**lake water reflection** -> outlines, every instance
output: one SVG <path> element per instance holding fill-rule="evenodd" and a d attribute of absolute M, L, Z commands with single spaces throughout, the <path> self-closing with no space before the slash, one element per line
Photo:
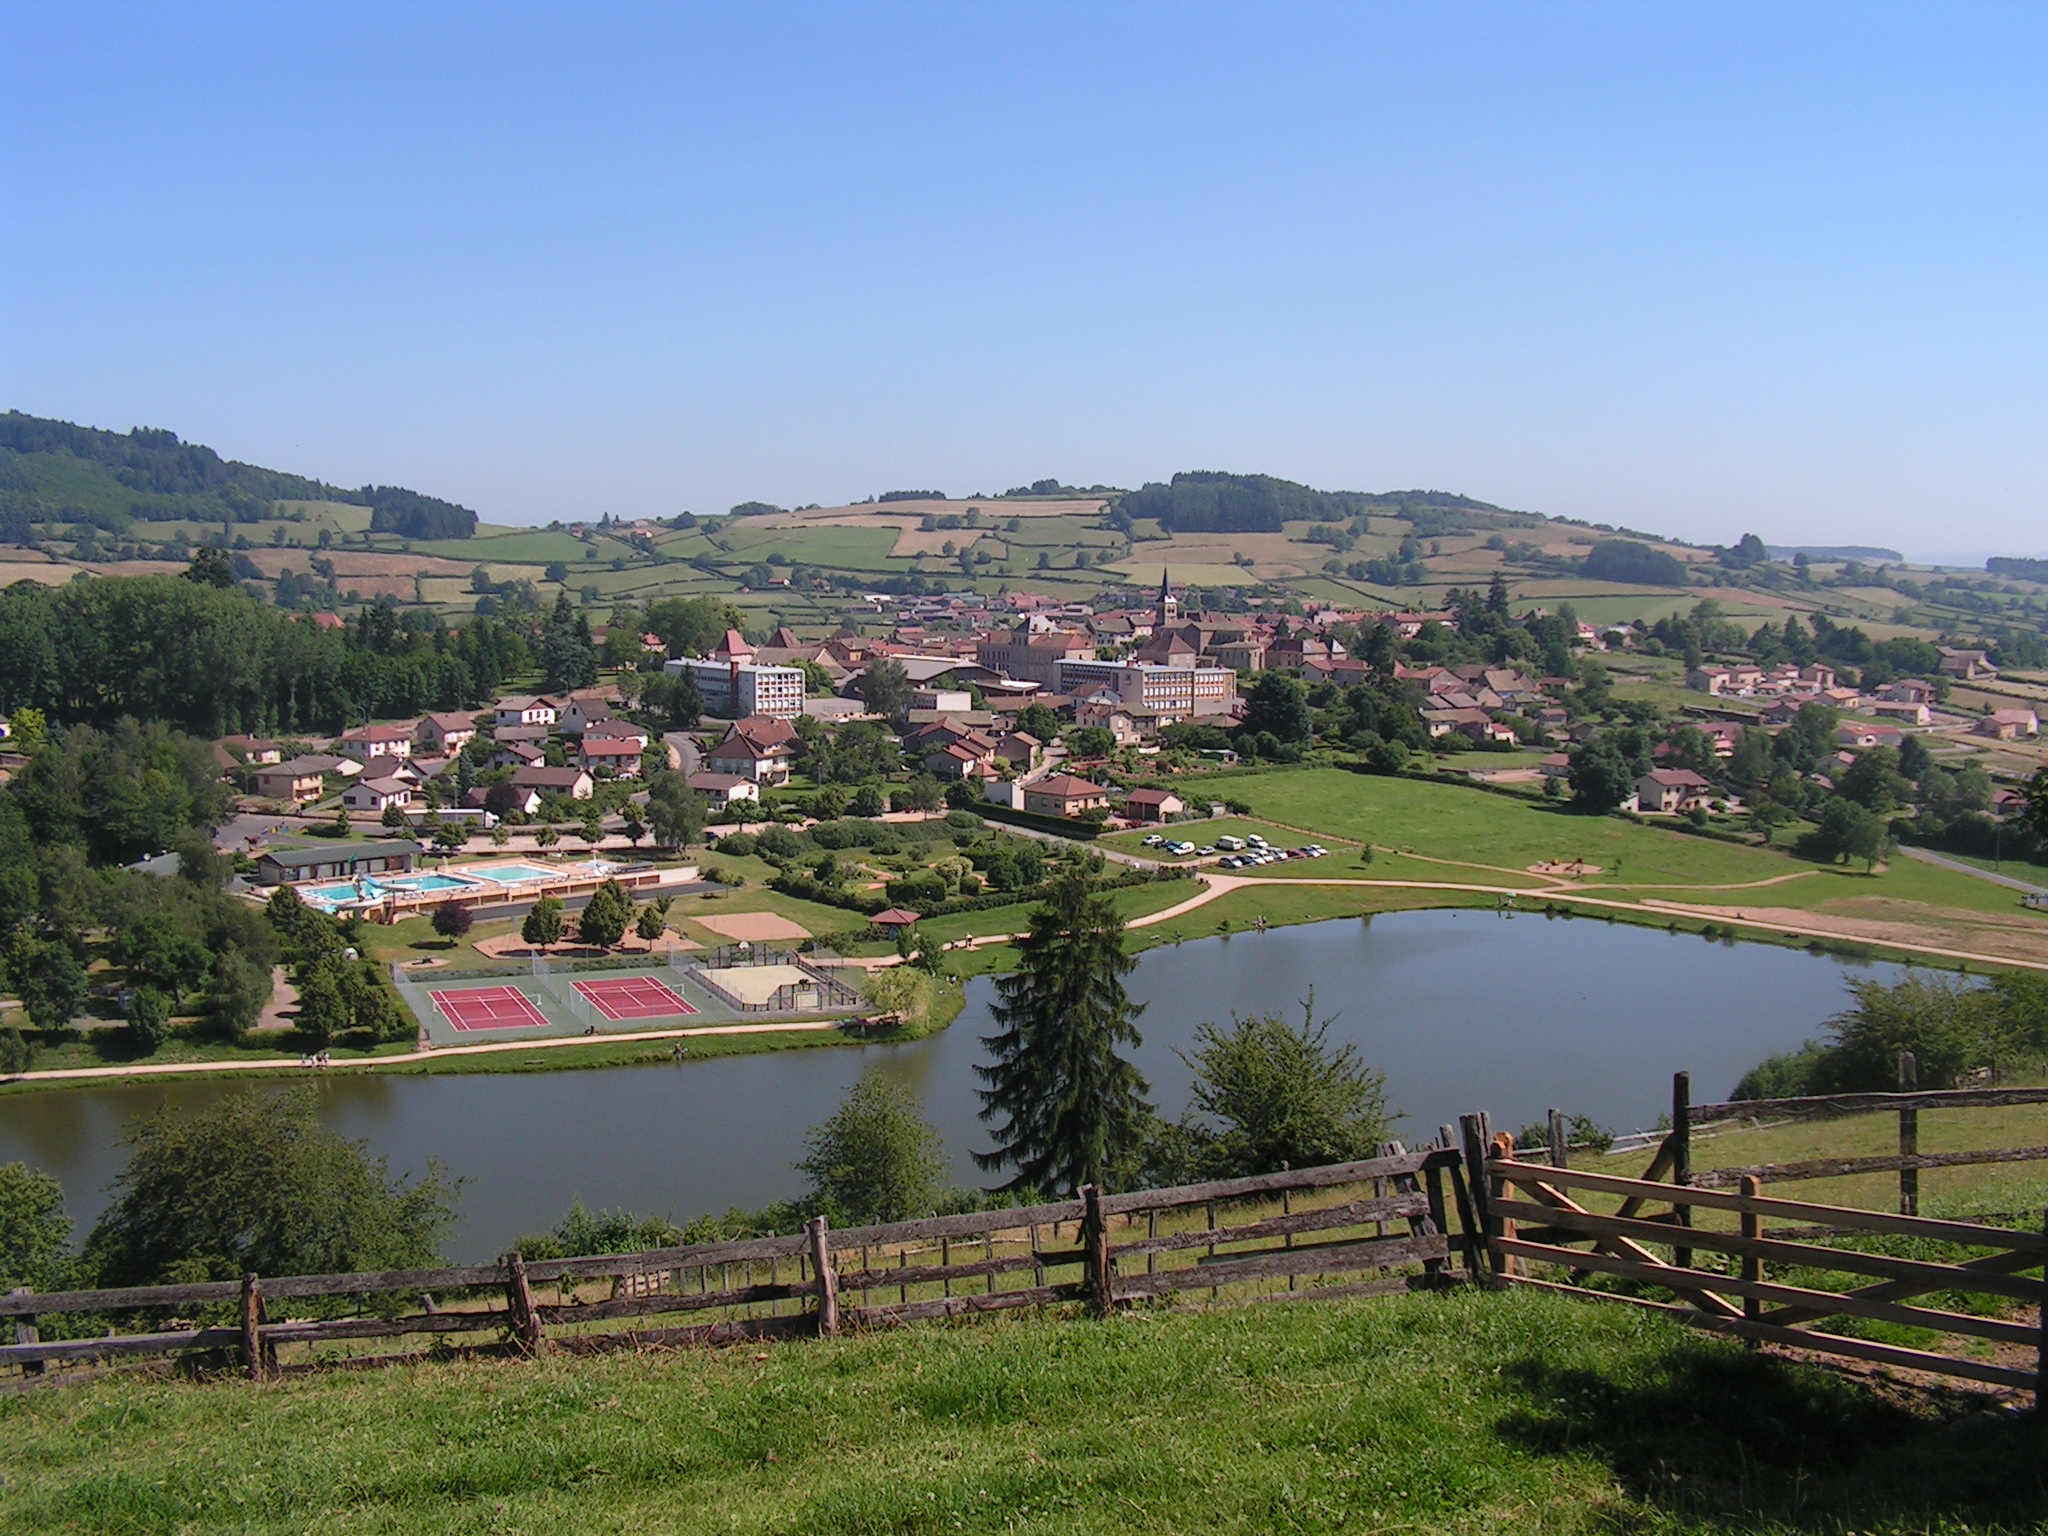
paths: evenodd
<path fill-rule="evenodd" d="M 1169 1118 L 1184 1110 L 1189 1072 L 1177 1056 L 1202 1021 L 1269 1009 L 1294 1015 L 1313 986 L 1317 1013 L 1386 1075 L 1404 1139 L 1423 1140 L 1460 1112 L 1483 1108 L 1510 1128 L 1558 1107 L 1625 1130 L 1649 1126 L 1668 1103 L 1670 1072 L 1689 1068 L 1698 1098 L 1721 1097 L 1760 1056 L 1797 1046 L 1843 1006 L 1845 977 L 1899 975 L 1899 970 L 1770 946 L 1721 944 L 1619 924 L 1466 911 L 1395 913 L 1193 942 L 1145 953 L 1130 983 L 1146 1006 L 1138 1061 Z M 574 1199 L 682 1217 L 795 1193 L 804 1131 L 824 1118 L 871 1058 L 910 1085 L 943 1135 L 961 1182 L 977 1180 L 968 1151 L 986 1145 L 975 1117 L 975 1076 L 992 984 L 972 983 L 965 1012 L 948 1031 L 909 1045 L 812 1050 L 594 1071 L 431 1077 L 332 1077 L 319 1083 L 326 1121 L 407 1170 L 434 1159 L 468 1178 L 450 1254 L 466 1262 L 496 1254 L 517 1231 L 547 1225 Z M 22 1159 L 60 1177 L 81 1232 L 103 1206 L 127 1124 L 166 1102 L 197 1107 L 235 1089 L 220 1083 L 151 1083 L 44 1092 L 0 1099 L 0 1162 Z"/>

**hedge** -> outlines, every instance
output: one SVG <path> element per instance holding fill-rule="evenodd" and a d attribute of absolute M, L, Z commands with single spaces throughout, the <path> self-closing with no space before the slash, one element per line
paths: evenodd
<path fill-rule="evenodd" d="M 990 803 L 974 806 L 973 812 L 987 820 L 1045 832 L 1077 841 L 1089 841 L 1101 836 L 1101 825 L 1078 820 L 1023 811 Z"/>

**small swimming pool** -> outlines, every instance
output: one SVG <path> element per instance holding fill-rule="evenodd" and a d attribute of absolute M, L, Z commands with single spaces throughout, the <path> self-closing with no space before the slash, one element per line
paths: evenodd
<path fill-rule="evenodd" d="M 370 882 L 381 890 L 409 892 L 429 892 L 462 889 L 472 886 L 475 881 L 439 873 L 417 876 L 407 876 L 389 879 L 374 879 Z"/>
<path fill-rule="evenodd" d="M 562 877 L 561 872 L 533 866 L 512 864 L 486 867 L 482 866 L 468 867 L 463 873 L 473 878 L 505 885 L 554 880 Z"/>

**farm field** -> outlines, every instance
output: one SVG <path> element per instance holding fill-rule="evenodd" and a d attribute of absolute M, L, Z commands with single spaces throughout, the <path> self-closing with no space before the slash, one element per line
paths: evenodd
<path fill-rule="evenodd" d="M 432 1360 L 365 1373 L 332 1371 L 265 1385 L 124 1378 L 8 1401 L 0 1521 L 9 1530 L 552 1532 L 1301 1531 L 1585 1532 L 2019 1530 L 2048 1513 L 2038 1474 L 2040 1427 L 2021 1415 L 1979 1413 L 1981 1397 L 1912 1399 L 1616 1306 L 1527 1292 L 1472 1293 L 1205 1311 L 1141 1311 L 1106 1324 L 1046 1315 L 711 1351 L 626 1353 L 589 1358 Z"/>

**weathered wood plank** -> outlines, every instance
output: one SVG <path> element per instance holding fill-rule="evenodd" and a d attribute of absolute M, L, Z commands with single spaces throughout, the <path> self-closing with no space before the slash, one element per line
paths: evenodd
<path fill-rule="evenodd" d="M 162 1354 L 191 1349 L 240 1348 L 244 1339 L 239 1325 L 141 1334 L 118 1334 L 78 1340 L 44 1341 L 0 1346 L 0 1364 L 18 1364 L 36 1361 L 77 1360 L 117 1354 Z"/>
<path fill-rule="evenodd" d="M 1200 1228 L 1111 1246 L 1111 1255 L 1171 1252 L 1196 1247 L 1363 1224 L 1376 1221 L 1429 1215 L 1429 1202 L 1425 1196 L 1419 1194 L 1356 1201 L 1211 1231 Z"/>
<path fill-rule="evenodd" d="M 538 1304 L 535 1311 L 546 1324 L 592 1322 L 618 1318 L 680 1313 L 741 1305 L 810 1298 L 812 1288 L 787 1284 L 761 1284 L 725 1291 L 656 1293 L 637 1297 L 623 1297 L 585 1304 Z"/>
<path fill-rule="evenodd" d="M 1290 1170 L 1286 1172 L 1106 1196 L 1101 1201 L 1106 1216 L 1155 1209 L 1161 1210 L 1279 1194 L 1283 1191 L 1319 1188 L 1423 1171 L 1435 1159 L 1440 1162 L 1453 1154 L 1436 1151 Z"/>
<path fill-rule="evenodd" d="M 1489 1171 L 1518 1184 L 1540 1181 L 1556 1186 L 1590 1188 L 1612 1193 L 1643 1195 L 1668 1202 L 1675 1197 L 1693 1206 L 1739 1213 L 1750 1209 L 1760 1216 L 1804 1220 L 1870 1231 L 1928 1237 L 1961 1245 L 2007 1249 L 2035 1254 L 2048 1253 L 2048 1241 L 2038 1232 L 2023 1232 L 1971 1223 L 1901 1215 L 1768 1197 L 1755 1198 L 1692 1187 L 1646 1185 L 1641 1181 L 1618 1176 L 1505 1162 L 1489 1164 Z"/>
<path fill-rule="evenodd" d="M 1082 1262 L 1085 1256 L 1079 1250 L 1063 1254 L 1030 1253 L 944 1265 L 882 1267 L 841 1273 L 839 1283 L 843 1290 L 868 1289 L 885 1285 L 906 1285 L 998 1275 L 1029 1270 L 1034 1272 L 1043 1265 Z"/>
<path fill-rule="evenodd" d="M 1518 1240 L 1509 1240 L 1519 1255 L 1581 1269 L 1593 1269 L 1678 1290 L 1687 1282 L 1759 1301 L 1777 1301 L 1809 1308 L 1816 1317 L 1853 1316 L 2022 1345 L 2033 1345 L 2038 1331 L 2029 1325 L 1892 1303 L 1860 1300 L 1850 1294 L 1840 1294 L 1777 1283 L 1646 1264 L 1601 1253 L 1586 1253 Z M 1751 1320 L 1772 1321 L 1767 1316 Z"/>
<path fill-rule="evenodd" d="M 1721 1103 L 1690 1106 L 1689 1118 L 1694 1125 L 1736 1118 L 1762 1118 L 1768 1115 L 1813 1118 L 1906 1108 L 1923 1109 L 1990 1107 L 2048 1103 L 2048 1087 L 1999 1088 L 1860 1093 Z"/>
<path fill-rule="evenodd" d="M 397 1337 L 413 1334 L 441 1334 L 494 1331 L 512 1327 L 512 1317 L 506 1309 L 413 1314 L 393 1319 L 370 1318 L 286 1321 L 261 1325 L 261 1335 L 266 1344 L 327 1342 Z"/>
<path fill-rule="evenodd" d="M 1567 1223 L 1581 1223 L 1591 1218 L 1589 1213 L 1545 1182 L 1537 1181 L 1528 1187 L 1539 1203 L 1532 1207 L 1504 1201 L 1497 1203 L 1554 1215 L 1554 1219 Z M 1598 1246 L 1619 1250 L 1624 1258 L 1655 1266 L 1663 1261 L 1618 1230 L 1595 1239 Z M 1736 1315 L 1740 1309 L 1712 1291 L 1673 1286 L 1700 1309 L 1727 1315 Z M 1584 1276 L 1581 1269 L 1573 1274 L 1576 1281 Z M 1649 1227 L 1649 1221 L 1631 1224 Z"/>
<path fill-rule="evenodd" d="M 1020 1232 L 1034 1226 L 1079 1221 L 1085 1212 L 1081 1201 L 1075 1200 L 1031 1206 L 962 1214 L 832 1231 L 831 1245 L 835 1251 L 859 1246 L 886 1246 L 961 1237 L 980 1237 L 989 1233 Z"/>
<path fill-rule="evenodd" d="M 2032 1388 L 2034 1374 L 1970 1360 L 1799 1329 L 1784 1328 L 1739 1317 L 1729 1318 L 1702 1313 L 1692 1308 L 1641 1298 L 1625 1297 L 1535 1279 L 1517 1278 L 1513 1284 L 1549 1290 L 1608 1305 L 1618 1302 L 1662 1313 L 1705 1330 L 1771 1342 L 1814 1353 L 1850 1357 L 2009 1387 Z"/>
<path fill-rule="evenodd" d="M 1795 1263 L 1825 1271 L 1868 1274 L 1888 1279 L 1924 1281 L 1926 1289 L 1951 1288 L 2038 1302 L 2045 1296 L 2043 1282 L 1947 1264 L 1788 1242 L 1771 1238 L 1751 1239 L 1723 1231 L 1695 1228 L 1686 1234 L 1689 1246 L 1739 1256 Z M 1636 1237 L 1665 1244 L 1674 1241 L 1670 1229 L 1657 1229 L 1645 1223 L 1539 1206 L 1517 1206 L 1513 1209 L 1534 1210 L 1548 1216 L 1552 1226 L 1571 1226 L 1591 1236 Z M 1579 1262 L 1589 1257 L 1575 1250 L 1558 1249 Z"/>
<path fill-rule="evenodd" d="M 1341 1273 L 1447 1257 L 1449 1240 L 1439 1235 L 1423 1238 L 1374 1239 L 1355 1243 L 1245 1255 L 1222 1254 L 1189 1268 L 1160 1271 L 1153 1275 L 1117 1277 L 1113 1287 L 1118 1298 L 1162 1294 L 1185 1288 L 1206 1289 L 1261 1279 L 1324 1273 Z"/>
<path fill-rule="evenodd" d="M 814 1332 L 815 1319 L 807 1313 L 762 1318 L 725 1320 L 713 1323 L 663 1329 L 639 1329 L 597 1334 L 563 1335 L 551 1341 L 559 1352 L 582 1355 L 654 1347 L 699 1347 L 752 1340 L 807 1336 Z"/>
<path fill-rule="evenodd" d="M 894 1303 L 848 1310 L 845 1315 L 866 1326 L 934 1319 L 1075 1301 L 1084 1298 L 1084 1287 L 1068 1284 L 990 1293 L 971 1293 L 907 1303 Z"/>
<path fill-rule="evenodd" d="M 1898 1154 L 1848 1158 L 1827 1158 L 1711 1170 L 1695 1174 L 1694 1187 L 1716 1189 L 1736 1186 L 1744 1176 L 1775 1183 L 1947 1167 L 1970 1166 L 2048 1160 L 2048 1145 L 1945 1153 Z"/>

